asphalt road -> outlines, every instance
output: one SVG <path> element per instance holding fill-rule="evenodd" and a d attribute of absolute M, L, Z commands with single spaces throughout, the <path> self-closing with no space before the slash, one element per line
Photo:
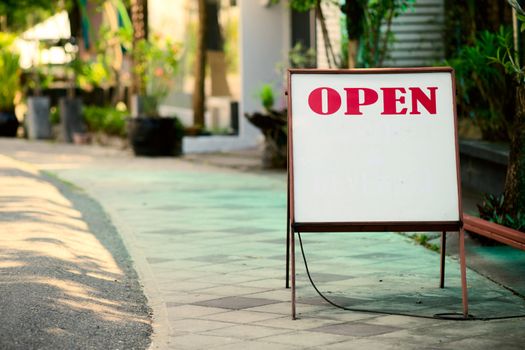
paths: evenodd
<path fill-rule="evenodd" d="M 100 206 L 76 187 L 39 173 L 7 158 L 0 156 L 0 269 L 0 316 L 0 349 L 144 349 L 149 346 L 151 335 L 151 313 L 128 254 L 114 227 Z"/>

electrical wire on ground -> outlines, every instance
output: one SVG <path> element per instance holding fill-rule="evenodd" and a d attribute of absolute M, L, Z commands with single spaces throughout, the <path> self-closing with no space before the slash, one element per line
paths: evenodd
<path fill-rule="evenodd" d="M 304 250 L 301 234 L 298 232 L 298 236 L 302 255 L 307 275 L 311 284 L 320 297 L 333 306 L 347 311 L 360 312 L 365 313 L 386 315 L 390 315 L 428 319 L 434 319 L 458 321 L 484 321 L 501 320 L 519 318 L 525 318 L 525 314 L 508 316 L 490 317 L 476 317 L 470 314 L 465 318 L 462 313 L 440 313 L 429 316 L 398 312 L 382 311 L 365 309 L 353 308 L 342 306 L 328 299 L 317 287 L 311 276 Z"/>

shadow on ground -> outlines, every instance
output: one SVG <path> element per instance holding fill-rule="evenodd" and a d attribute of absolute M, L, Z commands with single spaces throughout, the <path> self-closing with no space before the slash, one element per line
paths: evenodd
<path fill-rule="evenodd" d="M 29 169 L 15 169 L 9 159 L 0 158 L 0 185 L 3 189 L 0 199 L 0 223 L 3 229 L 0 238 L 0 316 L 0 348 L 19 349 L 144 349 L 149 345 L 151 332 L 150 312 L 128 255 L 122 242 L 100 206 L 78 190 L 49 176 L 43 176 Z"/>

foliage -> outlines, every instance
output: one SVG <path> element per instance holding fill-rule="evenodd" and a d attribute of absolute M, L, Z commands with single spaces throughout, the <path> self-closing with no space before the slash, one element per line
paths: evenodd
<path fill-rule="evenodd" d="M 458 109 L 460 116 L 472 119 L 475 124 L 479 126 L 484 139 L 492 141 L 507 141 L 508 137 L 506 121 L 506 116 L 513 113 L 514 99 L 514 86 L 502 68 L 495 60 L 500 51 L 502 41 L 512 36 L 512 31 L 508 28 L 501 27 L 497 34 L 487 31 L 480 32 L 471 46 L 464 46 L 460 48 L 456 56 L 446 61 L 445 64 L 455 68 L 458 102 Z M 498 94 L 493 93 L 498 90 Z"/>
<path fill-rule="evenodd" d="M 356 40 L 360 38 L 363 34 L 363 22 L 364 12 L 365 8 L 368 3 L 368 0 L 356 0 L 352 1 L 344 1 L 341 6 L 341 10 L 344 15 L 344 25 L 346 34 L 349 40 Z"/>
<path fill-rule="evenodd" d="M 387 55 L 388 46 L 392 44 L 395 39 L 391 29 L 392 22 L 394 18 L 407 11 L 415 2 L 415 0 L 370 0 L 364 1 L 363 24 L 363 31 L 360 40 L 360 46 L 358 56 L 358 65 L 362 67 L 381 67 Z"/>
<path fill-rule="evenodd" d="M 19 32 L 24 30 L 31 25 L 28 20 L 29 15 L 33 16 L 34 24 L 44 20 L 55 13 L 57 8 L 61 2 L 61 0 L 2 0 L 0 3 L 0 16 L 5 16 L 7 19 L 7 27 L 14 32 Z M 67 0 L 65 3 L 66 7 L 69 6 L 72 0 Z"/>
<path fill-rule="evenodd" d="M 288 58 L 287 62 L 280 62 L 276 64 L 276 71 L 283 76 L 283 79 L 286 79 L 287 69 L 290 68 L 317 68 L 317 61 L 316 52 L 314 48 L 305 48 L 300 41 L 288 52 Z"/>
<path fill-rule="evenodd" d="M 271 84 L 264 84 L 261 88 L 258 93 L 258 96 L 261 102 L 261 103 L 265 110 L 269 111 L 273 108 L 274 104 L 275 101 L 273 88 Z"/>
<path fill-rule="evenodd" d="M 101 54 L 97 54 L 94 60 L 90 62 L 88 62 L 77 60 L 75 62 L 76 75 L 78 86 L 83 89 L 89 91 L 96 87 L 103 87 L 109 85 L 112 81 L 112 75 L 110 71 L 105 63 L 105 55 Z"/>
<path fill-rule="evenodd" d="M 525 65 L 524 67 L 525 48 L 520 44 L 519 40 L 513 45 L 511 44 L 510 35 L 500 38 L 500 46 L 495 61 L 499 63 L 504 67 L 506 72 L 513 77 L 516 84 L 515 91 L 515 108 L 512 113 L 506 114 L 507 129 L 509 134 L 510 144 L 509 158 L 504 192 L 505 198 L 503 208 L 505 214 L 509 214 L 513 219 L 517 219 L 520 213 L 523 215 L 523 208 L 525 208 Z M 522 39 L 525 28 L 525 13 L 523 9 L 523 1 L 509 1 L 516 11 L 520 28 L 515 28 L 513 34 L 513 38 Z"/>
<path fill-rule="evenodd" d="M 58 125 L 60 122 L 60 112 L 58 107 L 51 107 L 50 110 L 49 119 L 51 124 L 54 125 Z"/>
<path fill-rule="evenodd" d="M 123 22 L 127 24 L 115 30 L 106 24 L 102 24 L 98 34 L 99 40 L 95 41 L 95 49 L 96 55 L 89 61 L 85 61 L 79 66 L 77 79 L 80 87 L 87 90 L 91 90 L 95 87 L 107 87 L 115 84 L 118 79 L 116 75 L 120 72 L 116 71 L 121 68 L 117 62 L 122 62 L 122 50 L 131 51 L 131 45 L 133 30 L 128 23 L 127 13 Z M 117 6 L 123 6 L 121 1 L 116 1 Z M 113 52 L 118 49 L 118 53 Z"/>
<path fill-rule="evenodd" d="M 122 111 L 112 107 L 86 106 L 83 109 L 83 116 L 89 130 L 93 132 L 98 132 L 100 131 L 110 135 L 122 136 L 126 136 L 126 118 L 128 114 L 127 111 Z"/>
<path fill-rule="evenodd" d="M 413 235 L 409 237 L 411 238 L 420 245 L 424 247 L 433 251 L 439 251 L 440 247 L 436 244 L 432 243 L 430 243 L 430 238 L 428 235 L 424 234 L 413 234 Z"/>
<path fill-rule="evenodd" d="M 319 2 L 319 0 L 289 0 L 290 6 L 295 10 L 302 12 L 307 11 L 316 7 Z M 328 0 L 333 3 L 337 1 L 332 0 Z"/>
<path fill-rule="evenodd" d="M 499 224 L 520 231 L 525 232 L 525 211 L 518 212 L 516 216 L 513 217 L 505 213 L 504 208 L 504 195 L 497 196 L 490 194 L 486 194 L 483 200 L 481 205 L 477 205 L 480 217 L 485 220 Z"/>
<path fill-rule="evenodd" d="M 91 54 L 80 60 L 74 60 L 74 66 L 76 78 L 76 82 L 80 88 L 87 91 L 91 91 L 95 88 L 100 88 L 104 90 L 107 97 L 111 97 L 111 103 L 115 104 L 124 98 L 123 93 L 123 86 L 126 82 L 123 66 L 126 53 L 130 52 L 132 48 L 133 27 L 126 9 L 126 4 L 129 1 L 117 0 L 113 0 L 109 2 L 102 0 L 95 0 L 98 12 L 104 12 L 107 18 L 113 16 L 112 9 L 117 13 L 119 18 L 118 25 L 111 21 L 106 20 L 101 23 L 97 34 L 98 40 L 94 40 L 91 50 Z M 114 87 L 113 96 L 108 92 L 110 87 Z M 85 12 L 86 8 L 82 8 L 80 12 Z"/>
<path fill-rule="evenodd" d="M 239 24 L 237 19 L 234 17 L 229 19 L 226 23 L 224 27 L 225 38 L 224 45 L 224 50 L 226 63 L 228 72 L 238 72 L 239 66 L 239 49 L 238 45 L 239 41 Z"/>
<path fill-rule="evenodd" d="M 388 46 L 394 41 L 394 36 L 391 29 L 393 19 L 411 8 L 416 0 L 346 0 L 341 7 L 342 11 L 347 14 L 346 23 L 346 33 L 343 34 L 343 45 L 346 47 L 349 39 L 359 35 L 360 45 L 357 60 L 359 67 L 381 67 L 387 55 Z M 316 9 L 319 11 L 319 4 L 322 2 L 337 4 L 340 2 L 332 0 L 289 0 L 290 6 L 295 10 L 304 12 L 309 10 Z M 339 62 L 348 62 L 343 58 L 348 58 L 348 50 L 345 48 L 342 52 L 342 58 Z M 347 11 L 348 6 L 356 12 L 358 8 L 360 13 L 350 17 Z"/>
<path fill-rule="evenodd" d="M 513 32 L 509 30 L 507 31 L 499 31 L 497 38 L 497 42 L 498 48 L 495 57 L 491 56 L 491 61 L 501 64 L 507 73 L 513 76 L 518 83 L 521 84 L 525 83 L 525 67 L 521 64 L 518 50 L 515 50 L 513 40 Z M 517 15 L 522 22 L 520 32 L 525 31 L 525 15 Z"/>
<path fill-rule="evenodd" d="M 292 68 L 316 68 L 316 51 L 312 48 L 306 48 L 299 42 L 288 52 L 289 66 Z"/>
<path fill-rule="evenodd" d="M 156 105 L 167 95 L 172 84 L 174 76 L 178 68 L 180 48 L 180 45 L 175 43 L 168 39 L 163 40 L 158 36 L 154 36 L 149 40 L 139 40 L 133 51 L 134 60 L 135 64 L 133 68 L 135 73 L 142 78 L 145 89 L 142 93 L 152 98 Z M 155 112 L 150 110 L 150 114 Z"/>
<path fill-rule="evenodd" d="M 14 101 L 16 94 L 20 88 L 21 69 L 19 65 L 19 54 L 15 52 L 12 44 L 14 40 L 14 36 L 7 33 L 0 33 L 0 75 L 1 79 L 0 90 L 0 111 L 14 111 Z"/>
<path fill-rule="evenodd" d="M 464 0 L 460 1 L 454 0 L 445 0 L 444 27 L 443 38 L 444 42 L 445 58 L 454 57 L 463 45 L 470 45 L 474 42 L 476 37 L 481 31 L 486 30 L 493 32 L 497 32 L 501 25 L 512 25 L 512 8 L 508 4 L 506 0 Z"/>

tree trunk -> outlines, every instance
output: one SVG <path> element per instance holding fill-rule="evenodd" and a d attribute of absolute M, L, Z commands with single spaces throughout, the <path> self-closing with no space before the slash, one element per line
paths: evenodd
<path fill-rule="evenodd" d="M 359 40 L 355 39 L 357 40 L 349 40 L 348 43 L 348 68 L 352 69 L 357 67 L 357 59 L 359 43 Z"/>
<path fill-rule="evenodd" d="M 196 57 L 195 68 L 195 82 L 193 94 L 193 123 L 195 127 L 204 127 L 205 123 L 205 119 L 204 115 L 205 111 L 205 76 L 206 54 L 206 25 L 207 21 L 206 0 L 198 0 L 198 10 L 199 14 Z"/>
<path fill-rule="evenodd" d="M 131 0 L 131 18 L 133 29 L 132 44 L 134 48 L 140 40 L 148 38 L 148 0 Z M 146 95 L 146 85 L 140 75 L 134 72 L 132 75 L 132 94 L 137 94 Z M 136 57 L 132 57 L 132 66 L 138 63 Z"/>
<path fill-rule="evenodd" d="M 365 12 L 365 2 L 362 0 L 347 0 L 341 7 L 342 12 L 346 15 L 346 29 L 348 37 L 348 68 L 355 68 L 357 65 L 359 42 L 359 40 L 363 33 L 363 24 Z"/>
<path fill-rule="evenodd" d="M 319 22 L 321 29 L 324 47 L 325 49 L 325 54 L 329 68 L 337 67 L 339 64 L 334 53 L 325 19 L 320 0 L 318 0 L 316 7 L 316 16 Z"/>
<path fill-rule="evenodd" d="M 227 78 L 227 72 L 226 57 L 224 51 L 224 41 L 219 21 L 219 14 L 220 6 L 219 2 L 206 1 L 206 7 L 207 20 L 206 27 L 206 65 L 209 67 L 211 84 L 211 96 L 231 96 Z"/>
<path fill-rule="evenodd" d="M 506 176 L 504 196 L 504 211 L 512 217 L 516 217 L 519 212 L 525 213 L 525 86 L 520 84 L 516 90 L 516 112 L 514 122 L 509 131 L 511 143 L 510 147 L 509 162 Z"/>

